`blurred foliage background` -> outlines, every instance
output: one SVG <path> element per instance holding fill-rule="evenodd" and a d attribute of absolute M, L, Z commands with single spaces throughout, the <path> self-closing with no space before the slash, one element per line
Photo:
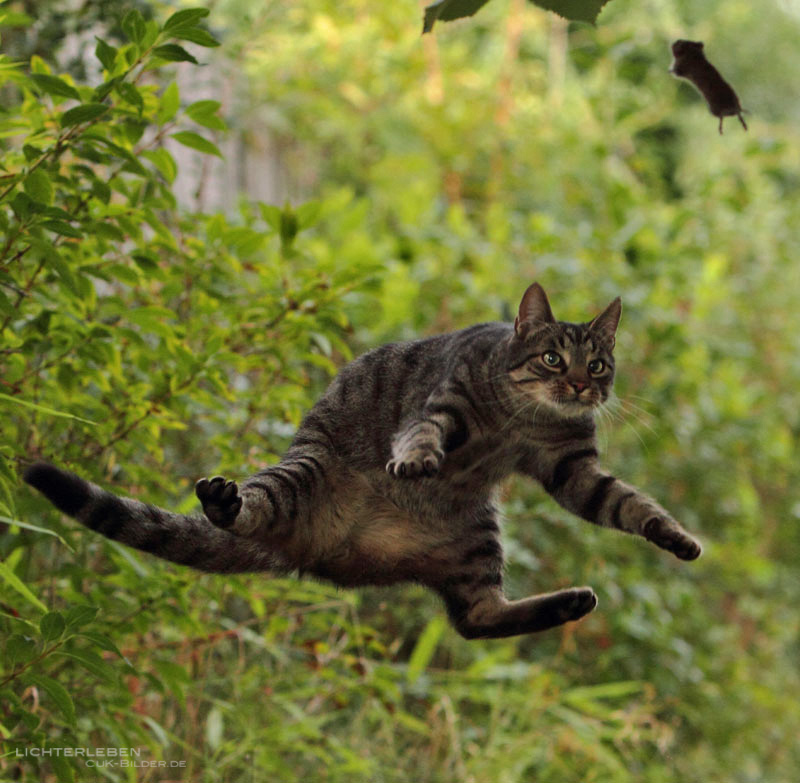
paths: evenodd
<path fill-rule="evenodd" d="M 798 227 L 800 223 L 800 5 L 794 0 L 613 0 L 594 27 L 567 23 L 519 0 L 494 0 L 473 18 L 420 39 L 421 6 L 359 0 L 286 3 L 217 0 L 208 16 L 161 4 L 11 0 L 2 5 L 0 76 L 0 636 L 0 778 L 13 780 L 360 781 L 707 781 L 785 783 L 800 770 L 800 626 L 800 538 Z M 194 508 L 195 478 L 216 473 L 239 477 L 278 459 L 302 416 L 341 364 L 373 345 L 511 316 L 523 289 L 534 279 L 546 286 L 558 317 L 586 320 L 619 293 L 625 307 L 618 343 L 618 398 L 601 423 L 606 465 L 659 499 L 705 542 L 704 558 L 688 566 L 638 540 L 593 528 L 562 512 L 535 485 L 514 480 L 504 493 L 509 593 L 520 596 L 575 584 L 592 584 L 601 604 L 586 620 L 539 636 L 467 643 L 450 630 L 434 597 L 413 586 L 352 592 L 290 579 L 207 577 L 119 547 L 65 520 L 17 479 L 27 459 L 43 457 L 121 491 L 183 512 Z M 708 56 L 736 88 L 748 114 L 749 134 L 729 119 L 724 137 L 693 88 L 669 77 L 669 43 L 677 37 L 704 40 Z M 267 137 L 278 181 L 274 204 L 226 189 L 219 209 L 203 206 L 234 168 L 258 180 L 252 156 Z M 84 759 L 19 754 L 60 747 L 141 748 L 143 767 L 90 767 Z M 217 73 L 226 89 L 195 97 L 194 83 Z M 214 162 L 234 137 L 238 157 Z"/>

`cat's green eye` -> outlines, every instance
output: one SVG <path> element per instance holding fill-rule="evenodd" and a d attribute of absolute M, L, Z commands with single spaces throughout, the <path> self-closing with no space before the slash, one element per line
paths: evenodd
<path fill-rule="evenodd" d="M 562 360 L 560 356 L 556 353 L 552 351 L 546 351 L 542 356 L 542 360 L 547 366 L 551 367 L 555 367 L 559 365 Z"/>
<path fill-rule="evenodd" d="M 591 374 L 595 375 L 599 375 L 604 371 L 605 367 L 605 362 L 600 359 L 594 359 L 588 363 L 588 369 Z"/>

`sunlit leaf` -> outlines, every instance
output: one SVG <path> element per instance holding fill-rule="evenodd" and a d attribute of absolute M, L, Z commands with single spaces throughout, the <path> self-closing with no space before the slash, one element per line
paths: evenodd
<path fill-rule="evenodd" d="M 198 134 L 190 131 L 182 131 L 175 133 L 169 135 L 183 145 L 201 152 L 207 154 L 223 157 L 217 146 Z"/>

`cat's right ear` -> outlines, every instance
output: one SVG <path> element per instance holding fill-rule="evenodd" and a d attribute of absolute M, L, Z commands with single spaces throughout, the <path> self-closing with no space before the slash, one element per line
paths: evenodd
<path fill-rule="evenodd" d="M 556 322 L 546 295 L 542 287 L 537 283 L 533 283 L 525 292 L 520 303 L 519 312 L 515 320 L 515 331 L 519 337 L 525 337 L 532 327 L 543 324 Z"/>

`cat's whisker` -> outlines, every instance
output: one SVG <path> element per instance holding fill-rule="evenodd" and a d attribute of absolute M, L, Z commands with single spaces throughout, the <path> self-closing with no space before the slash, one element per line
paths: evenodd
<path fill-rule="evenodd" d="M 645 415 L 655 418 L 646 412 L 641 413 L 635 407 L 630 407 L 630 403 L 625 403 L 627 402 L 616 397 L 615 402 L 617 408 L 616 412 L 622 422 L 625 420 L 625 416 L 630 417 L 654 435 L 658 435 L 656 431 L 644 417 Z"/>
<path fill-rule="evenodd" d="M 603 407 L 604 409 L 604 413 L 621 423 L 632 431 L 643 447 L 647 450 L 647 445 L 635 426 L 629 421 L 618 411 L 608 406 L 608 400 Z M 655 434 L 653 429 L 644 422 L 639 422 L 650 431 Z"/>

